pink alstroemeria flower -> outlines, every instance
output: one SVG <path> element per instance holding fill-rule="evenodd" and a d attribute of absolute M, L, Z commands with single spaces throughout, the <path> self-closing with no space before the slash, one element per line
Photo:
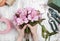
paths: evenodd
<path fill-rule="evenodd" d="M 22 19 L 18 18 L 16 19 L 17 25 L 22 25 L 24 23 Z"/>
<path fill-rule="evenodd" d="M 28 8 L 20 9 L 17 11 L 15 16 L 14 17 L 15 22 L 19 25 L 21 25 L 25 23 L 37 21 L 41 18 L 40 12 L 38 12 L 38 10 L 33 9 L 35 8 L 29 8 L 31 7 Z"/>
<path fill-rule="evenodd" d="M 34 9 L 31 9 L 31 13 L 28 15 L 28 19 L 32 21 L 33 22 L 34 21 L 38 21 L 39 17 L 39 16 L 38 12 Z"/>

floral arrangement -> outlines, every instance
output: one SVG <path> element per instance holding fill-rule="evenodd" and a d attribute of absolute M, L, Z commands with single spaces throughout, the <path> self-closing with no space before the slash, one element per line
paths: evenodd
<path fill-rule="evenodd" d="M 27 24 L 29 24 L 33 26 L 37 24 L 37 23 L 41 23 L 43 19 L 42 20 L 42 15 L 39 10 L 35 10 L 34 8 L 26 8 L 22 9 L 19 9 L 14 16 L 14 21 L 16 24 L 17 25 L 21 26 L 22 27 Z M 28 27 L 27 27 L 25 31 L 26 33 L 30 33 L 30 31 Z"/>
<path fill-rule="evenodd" d="M 50 41 L 50 36 L 54 35 L 58 32 L 50 32 L 46 29 L 44 25 L 43 25 L 40 23 L 44 20 L 46 20 L 42 18 L 42 15 L 39 10 L 35 10 L 34 8 L 25 8 L 21 9 L 17 9 L 19 10 L 15 13 L 14 17 L 14 21 L 16 25 L 20 26 L 21 29 L 24 25 L 29 24 L 33 26 L 37 24 L 38 22 L 42 28 L 42 37 L 46 39 L 44 40 L 47 41 L 48 38 L 48 41 Z M 31 32 L 28 26 L 25 30 L 25 33 L 29 34 Z"/>

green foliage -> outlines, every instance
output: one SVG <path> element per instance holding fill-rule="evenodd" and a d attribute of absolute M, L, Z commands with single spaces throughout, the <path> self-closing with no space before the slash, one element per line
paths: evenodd
<path fill-rule="evenodd" d="M 40 24 L 42 28 L 42 37 L 46 39 L 44 40 L 47 41 L 47 38 L 51 36 L 56 34 L 58 32 L 52 32 L 50 33 L 45 27 L 45 26 Z M 49 39 L 49 41 L 50 41 L 50 40 Z"/>

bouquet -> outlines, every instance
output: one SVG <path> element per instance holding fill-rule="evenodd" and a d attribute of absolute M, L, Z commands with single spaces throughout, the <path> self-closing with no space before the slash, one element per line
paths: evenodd
<path fill-rule="evenodd" d="M 43 19 L 42 20 L 42 15 L 39 10 L 35 10 L 34 8 L 24 8 L 22 9 L 17 9 L 19 10 L 15 13 L 14 17 L 14 21 L 16 24 L 17 25 L 21 26 L 20 27 L 20 28 L 27 24 L 29 24 L 33 26 L 37 24 L 37 23 L 41 23 Z M 29 33 L 28 34 L 30 33 L 30 29 L 28 27 L 25 29 L 25 33 Z"/>

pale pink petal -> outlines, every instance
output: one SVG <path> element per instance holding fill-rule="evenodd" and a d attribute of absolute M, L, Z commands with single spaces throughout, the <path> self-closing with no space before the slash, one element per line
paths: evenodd
<path fill-rule="evenodd" d="M 39 14 L 35 11 L 33 11 L 31 15 L 33 17 L 37 16 Z"/>
<path fill-rule="evenodd" d="M 24 10 L 20 9 L 16 12 L 20 13 L 23 12 L 23 11 Z"/>
<path fill-rule="evenodd" d="M 17 18 L 17 22 L 19 26 L 20 25 L 23 24 L 23 20 L 19 18 Z"/>
<path fill-rule="evenodd" d="M 29 21 L 26 17 L 24 21 L 25 23 L 29 23 L 27 22 Z"/>
<path fill-rule="evenodd" d="M 24 15 L 27 15 L 27 11 L 28 10 L 24 9 Z"/>
<path fill-rule="evenodd" d="M 32 19 L 35 21 L 38 21 L 38 16 L 36 16 Z"/>
<path fill-rule="evenodd" d="M 42 19 L 42 15 L 40 13 L 39 18 L 40 19 Z"/>
<path fill-rule="evenodd" d="M 34 22 L 33 18 L 31 21 L 32 22 Z"/>
<path fill-rule="evenodd" d="M 31 14 L 32 11 L 28 11 L 28 14 Z"/>
<path fill-rule="evenodd" d="M 28 15 L 28 19 L 31 20 L 31 15 Z"/>

